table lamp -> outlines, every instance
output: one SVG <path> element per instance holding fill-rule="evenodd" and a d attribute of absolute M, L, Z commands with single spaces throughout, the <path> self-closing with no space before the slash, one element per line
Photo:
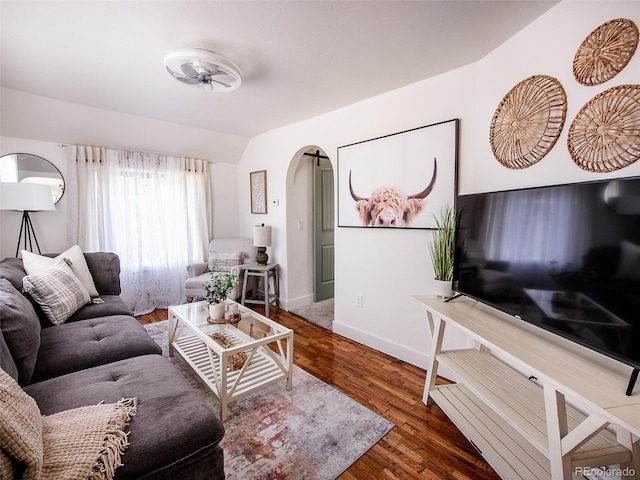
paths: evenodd
<path fill-rule="evenodd" d="M 30 212 L 55 210 L 55 207 L 50 187 L 46 185 L 33 183 L 22 183 L 0 182 L 0 210 L 11 210 L 23 212 L 17 247 L 15 256 L 18 257 L 21 242 L 24 234 L 23 249 L 27 251 L 27 243 L 29 251 L 33 251 L 33 243 L 35 243 L 39 254 L 41 253 L 33 225 L 29 215 Z"/>
<path fill-rule="evenodd" d="M 263 222 L 263 224 L 254 226 L 254 238 L 253 245 L 259 248 L 257 250 L 256 260 L 259 265 L 266 265 L 268 262 L 268 256 L 266 252 L 266 247 L 271 246 L 271 238 L 272 226 L 265 226 Z"/>

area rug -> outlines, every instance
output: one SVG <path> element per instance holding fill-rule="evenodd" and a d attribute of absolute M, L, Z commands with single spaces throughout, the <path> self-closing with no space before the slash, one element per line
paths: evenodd
<path fill-rule="evenodd" d="M 332 326 L 334 318 L 334 300 L 332 297 L 331 299 L 327 299 L 320 302 L 314 303 L 290 310 L 290 312 L 295 314 L 317 325 L 329 330 L 332 330 Z"/>
<path fill-rule="evenodd" d="M 228 418 L 224 423 L 226 433 L 221 445 L 224 450 L 226 479 L 231 480 L 267 480 L 271 479 L 314 480 L 335 479 L 372 447 L 392 428 L 393 424 L 298 367 L 294 366 L 293 389 L 287 392 L 284 382 L 280 382 L 230 404 Z M 186 363 L 177 355 L 169 360 L 177 366 L 194 387 L 201 392 L 210 406 L 219 415 L 220 404 L 215 396 L 190 369 Z M 167 321 L 145 325 L 146 330 L 162 348 L 164 356 L 168 356 L 167 337 Z"/>

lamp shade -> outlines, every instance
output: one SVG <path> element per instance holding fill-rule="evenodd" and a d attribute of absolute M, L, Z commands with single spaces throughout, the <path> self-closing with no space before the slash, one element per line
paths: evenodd
<path fill-rule="evenodd" d="M 26 211 L 31 212 L 36 211 L 55 210 L 55 208 L 50 187 L 46 185 L 33 183 L 22 183 L 0 182 L 0 210 L 7 210 Z"/>
<path fill-rule="evenodd" d="M 254 238 L 253 245 L 257 247 L 266 247 L 271 246 L 271 239 L 272 227 L 263 224 L 259 225 L 254 225 Z"/>

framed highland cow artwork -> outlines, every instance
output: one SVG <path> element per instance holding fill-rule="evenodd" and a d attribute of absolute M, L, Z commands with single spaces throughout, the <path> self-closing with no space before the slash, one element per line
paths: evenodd
<path fill-rule="evenodd" d="M 457 169 L 458 118 L 443 122 L 344 146 L 338 147 L 338 227 L 367 227 L 435 229 L 434 214 L 438 214 L 444 206 L 455 206 Z"/>

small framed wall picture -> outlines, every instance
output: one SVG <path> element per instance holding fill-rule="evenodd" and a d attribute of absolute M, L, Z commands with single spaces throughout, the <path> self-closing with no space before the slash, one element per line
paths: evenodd
<path fill-rule="evenodd" d="M 267 173 L 265 169 L 260 171 L 250 172 L 251 211 L 252 214 L 267 214 Z"/>

